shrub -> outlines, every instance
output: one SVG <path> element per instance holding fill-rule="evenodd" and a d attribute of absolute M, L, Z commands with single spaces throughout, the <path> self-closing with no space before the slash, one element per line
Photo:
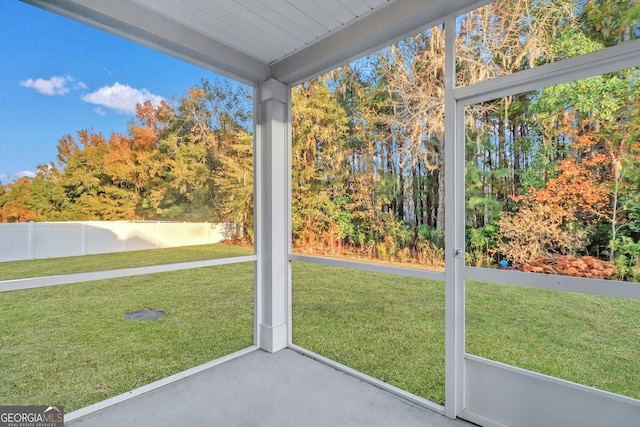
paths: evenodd
<path fill-rule="evenodd" d="M 615 255 L 613 261 L 617 271 L 618 280 L 626 280 L 639 281 L 640 277 L 640 242 L 636 242 L 631 238 L 627 236 L 621 236 L 612 242 L 611 246 L 614 250 Z"/>
<path fill-rule="evenodd" d="M 513 263 L 523 263 L 544 256 L 556 254 L 574 254 L 584 248 L 587 240 L 587 231 L 579 228 L 570 220 L 571 216 L 559 206 L 552 206 L 542 203 L 538 203 L 521 207 L 517 212 L 504 214 L 498 222 L 499 228 L 497 250 Z"/>

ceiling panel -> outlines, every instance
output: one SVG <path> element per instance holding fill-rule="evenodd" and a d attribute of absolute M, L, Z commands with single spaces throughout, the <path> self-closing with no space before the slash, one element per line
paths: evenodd
<path fill-rule="evenodd" d="M 310 30 L 302 24 L 295 21 L 291 21 L 287 16 L 276 9 L 260 0 L 237 0 L 233 2 L 238 4 L 246 10 L 250 10 L 255 14 L 279 29 L 289 35 L 292 43 L 297 46 L 313 41 L 317 36 L 313 34 Z M 258 24 L 255 28 L 262 28 Z"/>
<path fill-rule="evenodd" d="M 310 19 L 318 23 L 323 30 L 319 37 L 333 30 L 341 25 L 341 21 L 335 10 L 328 11 L 320 4 L 312 0 L 297 0 L 293 6 Z"/>
<path fill-rule="evenodd" d="M 284 45 L 274 42 L 271 37 L 262 37 L 252 32 L 243 29 L 252 26 L 246 19 L 247 14 L 230 13 L 212 2 L 192 0 L 135 0 L 135 2 L 207 36 L 239 49 L 261 61 L 266 62 L 270 59 L 280 57 L 287 53 Z"/>
<path fill-rule="evenodd" d="M 490 0 L 108 0 L 21 0 L 109 32 L 246 83 L 256 84 L 271 77 L 289 85 L 313 77 L 438 22 L 447 14 L 460 12 L 474 5 L 485 3 Z"/>
<path fill-rule="evenodd" d="M 369 5 L 363 0 L 336 0 L 340 3 L 347 9 L 356 16 L 360 16 L 372 10 L 374 6 Z M 373 2 L 377 7 L 377 3 L 382 3 L 380 2 Z"/>
<path fill-rule="evenodd" d="M 170 18 L 188 27 L 223 43 L 234 46 L 241 51 L 259 60 L 269 64 L 277 61 L 332 33 L 344 25 L 392 1 L 393 0 L 369 0 L 369 4 L 357 0 L 349 9 L 341 0 L 145 0 L 132 0 L 148 9 Z"/>

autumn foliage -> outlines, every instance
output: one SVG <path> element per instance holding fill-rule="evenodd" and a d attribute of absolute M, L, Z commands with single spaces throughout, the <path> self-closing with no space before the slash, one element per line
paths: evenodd
<path fill-rule="evenodd" d="M 0 222 L 83 220 L 119 220 L 140 219 L 244 222 L 247 230 L 251 231 L 253 220 L 253 179 L 251 107 L 250 95 L 245 88 L 203 82 L 189 91 L 186 96 L 155 106 L 148 102 L 138 105 L 127 134 L 114 133 L 107 137 L 89 130 L 79 130 L 75 136 L 65 135 L 58 142 L 57 164 L 40 165 L 34 179 L 24 178 L 5 186 L 0 194 Z"/>
<path fill-rule="evenodd" d="M 493 267 L 504 261 L 536 270 L 595 277 L 640 278 L 640 70 L 631 68 L 465 106 L 464 140 L 466 259 L 470 265 Z M 440 268 L 443 264 L 446 208 L 444 153 L 446 148 L 444 110 L 444 26 L 438 25 L 363 59 L 292 88 L 291 135 L 291 234 L 294 250 L 306 253 L 363 257 L 385 261 L 413 263 Z M 5 185 L 0 192 L 0 221 L 56 221 L 74 219 L 145 219 L 243 222 L 248 229 L 253 222 L 253 128 L 251 95 L 247 90 L 202 82 L 169 103 L 139 105 L 127 133 L 106 136 L 85 130 L 60 138 L 57 163 L 40 166 L 36 177 Z M 456 85 L 465 86 L 596 51 L 640 36 L 640 2 L 499 0 L 458 17 L 456 24 Z M 606 261 L 616 265 L 613 274 Z"/>

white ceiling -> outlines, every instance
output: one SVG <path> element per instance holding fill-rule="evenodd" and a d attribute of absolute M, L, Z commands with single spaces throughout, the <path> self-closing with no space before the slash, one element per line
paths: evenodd
<path fill-rule="evenodd" d="M 245 53 L 267 64 L 271 64 L 316 41 L 383 6 L 392 0 L 321 0 L 317 1 L 309 0 L 288 1 L 284 0 L 238 0 L 133 0 L 134 2 L 162 15 L 173 19 L 177 22 L 208 37 L 236 47 Z"/>
<path fill-rule="evenodd" d="M 246 83 L 255 84 L 272 77 L 284 83 L 292 84 L 312 77 L 436 23 L 447 14 L 467 9 L 471 3 L 487 3 L 479 0 L 22 0 L 40 7 L 107 31 Z"/>

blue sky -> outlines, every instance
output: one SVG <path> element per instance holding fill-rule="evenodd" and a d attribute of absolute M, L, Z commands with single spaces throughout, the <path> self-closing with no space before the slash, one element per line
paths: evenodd
<path fill-rule="evenodd" d="M 31 176 L 39 164 L 57 163 L 57 145 L 60 138 L 68 133 L 75 137 L 77 130 L 88 129 L 108 135 L 112 132 L 126 132 L 136 101 L 168 99 L 184 95 L 187 89 L 199 83 L 202 77 L 212 81 L 223 77 L 203 69 L 21 2 L 13 0 L 3 2 L 0 18 L 0 116 L 2 120 L 0 135 L 0 183 L 7 184 L 22 176 Z"/>

